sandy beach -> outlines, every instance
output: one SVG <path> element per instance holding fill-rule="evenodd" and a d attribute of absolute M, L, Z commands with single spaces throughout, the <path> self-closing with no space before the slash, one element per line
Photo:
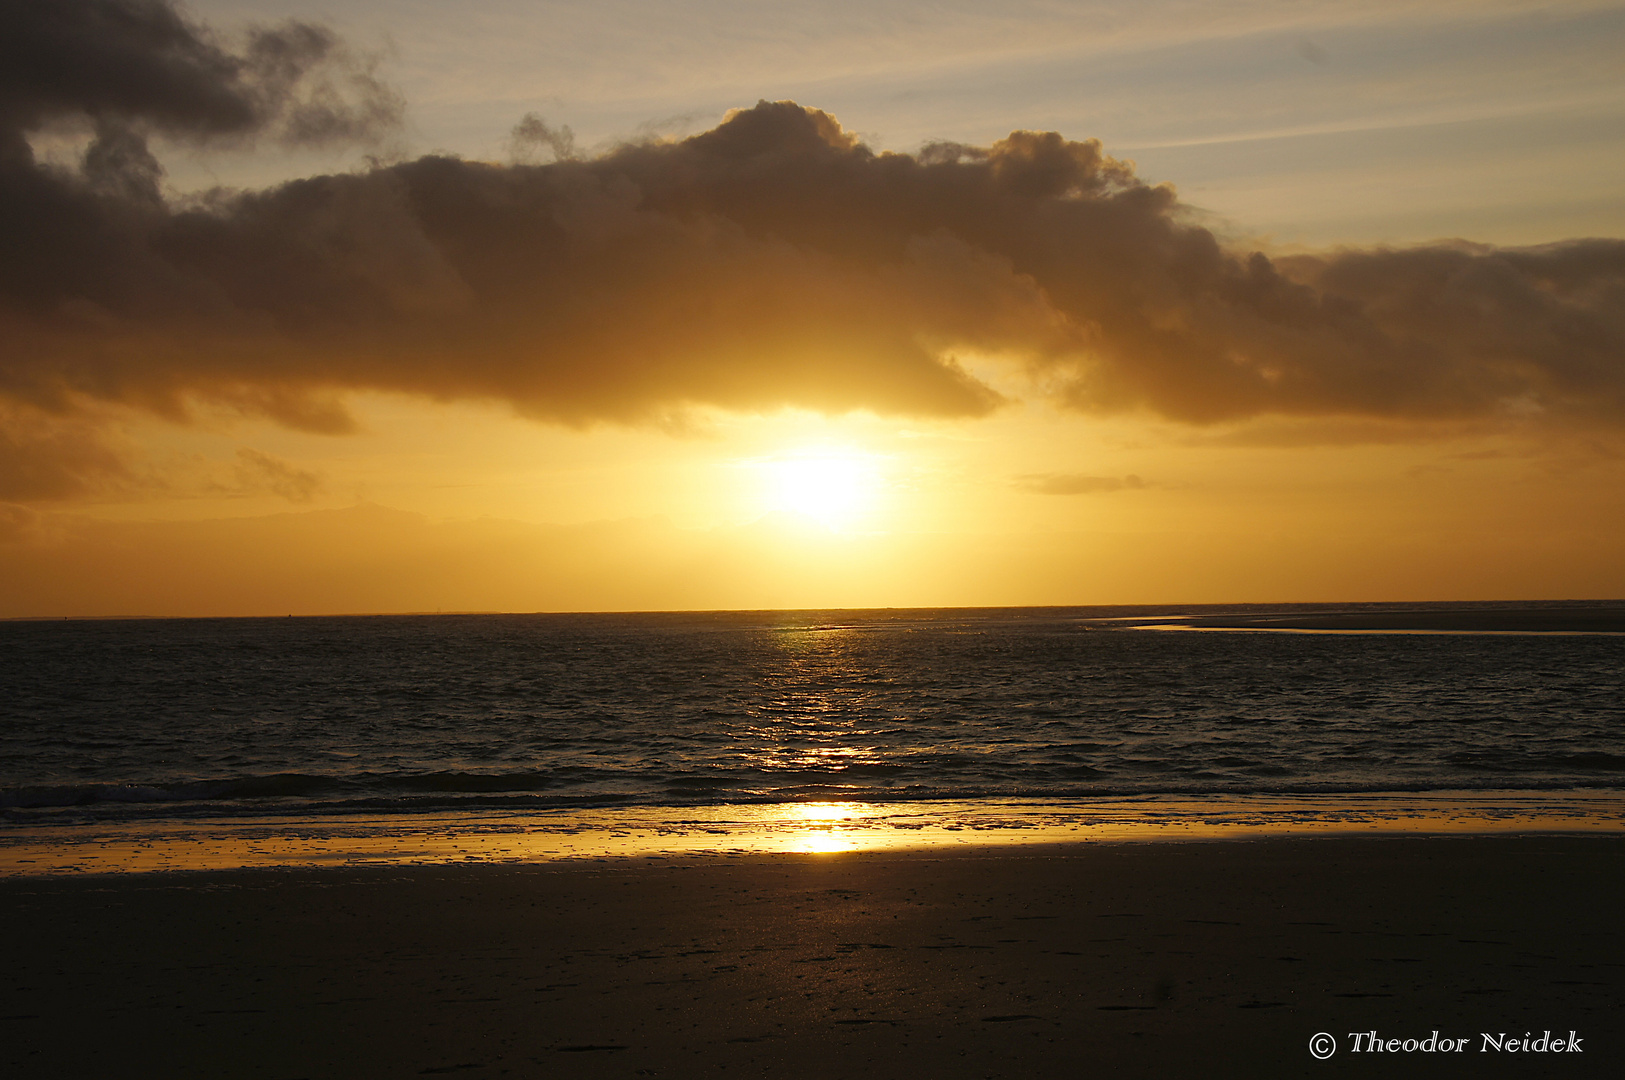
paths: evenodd
<path fill-rule="evenodd" d="M 1616 902 L 1625 879 L 1620 836 L 1461 835 L 1311 838 L 629 858 L 535 864 L 14 877 L 0 880 L 8 946 L 0 1072 L 7 1076 L 326 1077 L 665 1076 L 913 1077 L 1393 1075 L 1614 1075 L 1620 1059 L 1623 949 Z M 1482 1035 L 1550 1032 L 1580 1039 L 1580 1053 L 1483 1052 Z M 1373 1031 L 1383 1039 L 1468 1039 L 1462 1052 L 1354 1052 L 1349 1033 Z M 1338 1051 L 1320 1062 L 1308 1050 L 1317 1032 L 1334 1036 Z"/>

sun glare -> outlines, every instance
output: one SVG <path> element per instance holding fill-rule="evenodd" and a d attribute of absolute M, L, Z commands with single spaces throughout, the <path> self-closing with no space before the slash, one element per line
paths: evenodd
<path fill-rule="evenodd" d="M 790 849 L 813 854 L 836 853 L 857 850 L 858 844 L 855 839 L 837 830 L 812 832 L 798 837 Z"/>
<path fill-rule="evenodd" d="M 847 528 L 856 524 L 873 510 L 879 487 L 878 471 L 873 456 L 854 452 L 819 451 L 801 453 L 763 463 L 767 503 L 771 509 L 804 515 L 835 529 Z"/>

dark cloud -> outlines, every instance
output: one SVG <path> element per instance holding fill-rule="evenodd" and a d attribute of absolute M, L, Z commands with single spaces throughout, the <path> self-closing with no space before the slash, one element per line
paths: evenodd
<path fill-rule="evenodd" d="M 0 123 L 11 137 L 65 117 L 88 117 L 100 125 L 137 124 L 143 129 L 196 140 L 267 135 L 289 144 L 319 144 L 373 137 L 399 122 L 403 103 L 326 28 L 298 22 L 250 30 L 240 48 L 232 49 L 208 29 L 187 22 L 167 0 L 0 0 Z"/>
<path fill-rule="evenodd" d="M 546 147 L 556 161 L 572 160 L 577 157 L 574 133 L 568 125 L 552 127 L 535 113 L 527 113 L 514 127 L 510 134 L 509 145 L 510 155 L 515 163 L 533 163 L 541 148 Z"/>
<path fill-rule="evenodd" d="M 1625 241 L 1587 240 L 1514 251 L 1464 243 L 1279 258 L 1229 248 L 1189 218 L 1171 188 L 1147 186 L 1096 142 L 1020 130 L 988 147 L 937 144 L 914 154 L 872 153 L 825 112 L 765 101 L 690 139 L 629 144 L 580 159 L 566 130 L 527 116 L 513 134 L 518 157 L 546 146 L 556 161 L 504 166 L 433 157 L 177 207 L 164 204 L 145 134 L 318 140 L 353 136 L 390 114 L 389 97 L 343 96 L 323 65 L 342 51 L 326 30 L 295 24 L 255 34 L 235 53 L 151 0 L 0 1 L 7 30 L 0 159 L 1 398 L 67 416 L 87 402 L 113 402 L 183 419 L 191 402 L 208 399 L 314 431 L 346 431 L 342 393 L 361 388 L 505 401 L 527 415 L 568 423 L 651 420 L 696 403 L 750 411 L 787 406 L 945 416 L 982 415 L 1000 402 L 959 360 L 992 353 L 1022 367 L 1067 406 L 1087 412 L 1141 410 L 1186 423 L 1324 417 L 1425 425 L 1513 418 L 1524 424 L 1625 421 Z M 36 164 L 23 135 L 69 113 L 92 121 L 98 135 L 77 174 Z"/>
<path fill-rule="evenodd" d="M 1024 474 L 1016 479 L 1016 486 L 1020 489 L 1039 494 L 1056 495 L 1076 495 L 1142 489 L 1149 485 L 1135 473 L 1119 477 L 1064 473 Z"/>

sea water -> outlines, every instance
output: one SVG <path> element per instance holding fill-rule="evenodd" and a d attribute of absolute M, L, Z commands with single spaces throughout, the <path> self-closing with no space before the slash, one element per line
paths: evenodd
<path fill-rule="evenodd" d="M 1497 791 L 1550 799 L 1625 792 L 1625 637 L 1614 635 L 1159 633 L 1139 630 L 1116 609 L 406 616 L 204 620 L 39 621 L 0 623 L 0 832 L 62 827 L 160 829 L 182 821 L 549 813 L 571 808 L 628 808 L 651 820 L 726 807 L 806 802 L 880 805 L 1164 798 L 1357 797 L 1376 793 Z"/>

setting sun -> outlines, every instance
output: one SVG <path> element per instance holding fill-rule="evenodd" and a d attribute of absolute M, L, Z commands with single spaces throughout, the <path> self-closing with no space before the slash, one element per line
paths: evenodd
<path fill-rule="evenodd" d="M 764 496 L 770 510 L 796 513 L 812 518 L 833 529 L 850 528 L 874 510 L 879 490 L 879 475 L 871 456 L 849 451 L 815 451 L 769 461 L 762 464 Z"/>

